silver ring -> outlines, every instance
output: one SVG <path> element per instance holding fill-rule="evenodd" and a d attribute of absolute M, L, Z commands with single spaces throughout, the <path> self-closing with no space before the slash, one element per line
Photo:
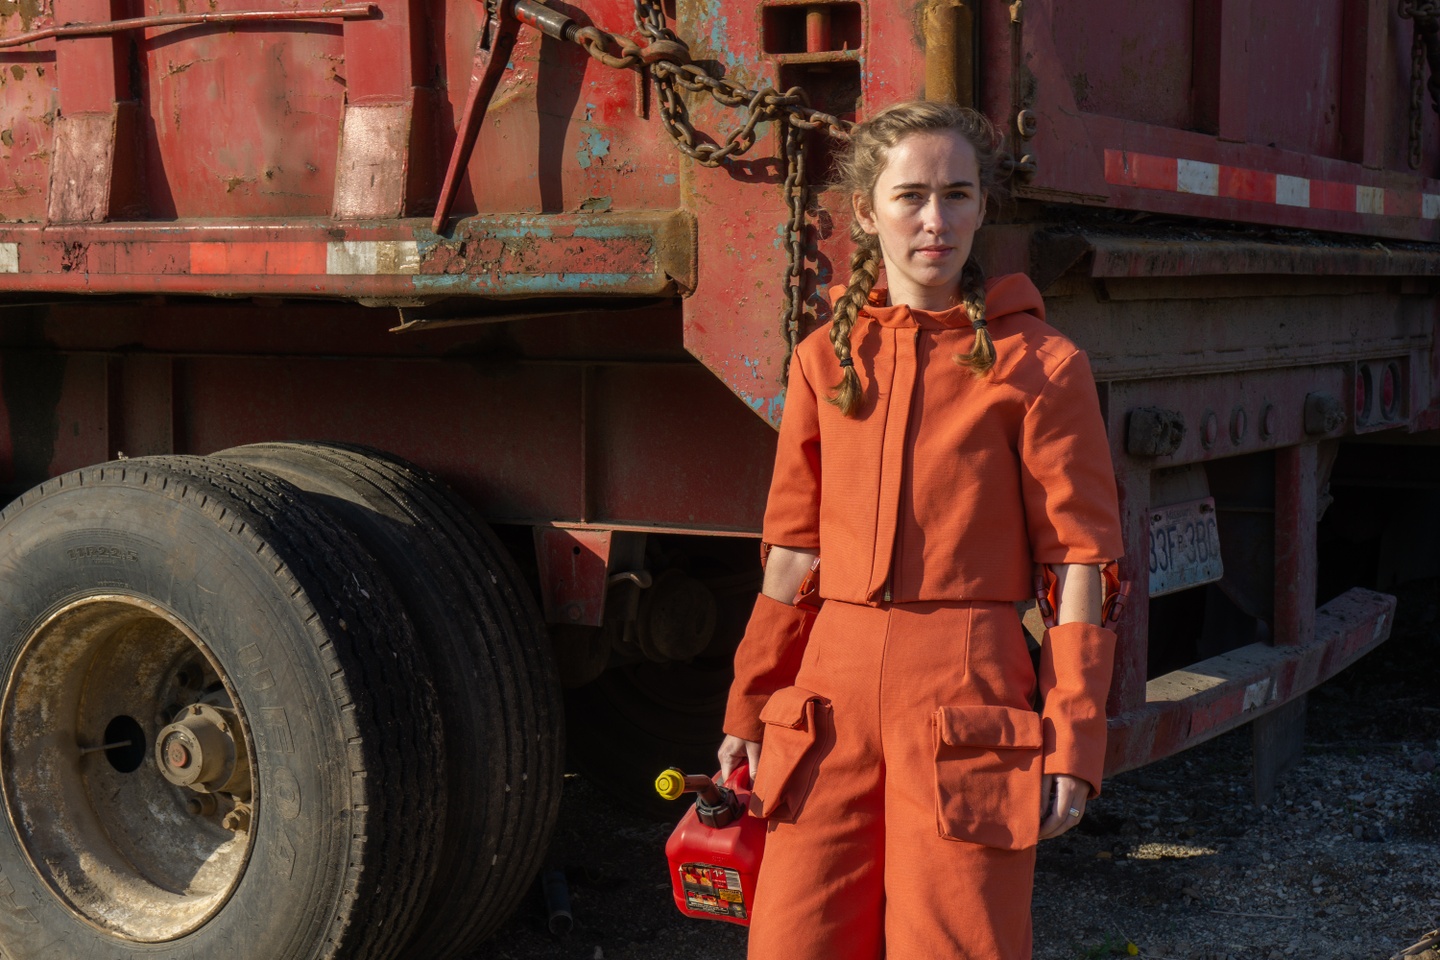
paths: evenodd
<path fill-rule="evenodd" d="M 1071 818 L 1077 818 L 1077 819 L 1081 817 L 1081 811 L 1075 807 L 1071 807 L 1068 812 L 1068 813 Z"/>

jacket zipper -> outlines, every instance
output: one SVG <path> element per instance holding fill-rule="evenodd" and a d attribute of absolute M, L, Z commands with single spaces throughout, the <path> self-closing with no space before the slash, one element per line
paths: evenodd
<path fill-rule="evenodd" d="M 896 535 L 892 543 L 892 550 L 888 574 L 884 585 L 883 602 L 892 602 L 892 592 L 891 587 L 896 559 L 899 554 L 901 525 L 900 520 L 900 507 L 897 503 L 896 530 Z M 924 328 L 916 327 L 914 334 L 915 357 L 915 379 L 919 378 L 919 345 Z M 912 381 L 911 395 L 906 398 L 907 406 L 911 407 L 910 414 L 913 414 L 914 379 Z M 903 473 L 904 452 L 902 447 L 901 469 Z M 910 418 L 907 415 L 907 433 Z"/>

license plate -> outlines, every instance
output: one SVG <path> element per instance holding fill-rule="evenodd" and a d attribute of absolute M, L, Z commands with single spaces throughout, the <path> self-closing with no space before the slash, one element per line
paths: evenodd
<path fill-rule="evenodd" d="M 1220 580 L 1223 574 L 1215 506 L 1213 497 L 1199 500 L 1152 508 L 1150 516 L 1149 595 L 1153 597 L 1171 593 L 1194 586 Z"/>

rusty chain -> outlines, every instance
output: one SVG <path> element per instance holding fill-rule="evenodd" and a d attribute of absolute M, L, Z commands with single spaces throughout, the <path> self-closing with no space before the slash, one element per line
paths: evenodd
<path fill-rule="evenodd" d="M 780 331 L 786 347 L 782 373 L 782 383 L 803 327 L 805 315 L 804 275 L 807 250 L 806 221 L 810 192 L 806 171 L 806 133 L 815 129 L 841 140 L 848 140 L 852 124 L 810 107 L 804 91 L 796 86 L 782 92 L 766 84 L 754 90 L 726 77 L 715 77 L 692 61 L 687 46 L 668 26 L 658 0 L 635 0 L 635 24 L 645 44 L 588 25 L 575 30 L 570 39 L 586 50 L 592 58 L 614 69 L 646 69 L 654 81 L 662 123 L 680 151 L 705 166 L 714 167 L 746 153 L 756 144 L 758 124 L 777 121 L 785 124 L 782 146 L 785 169 L 784 190 L 788 211 L 784 246 L 788 254 Z M 691 123 L 685 97 L 685 93 L 707 93 L 719 104 L 740 111 L 739 124 L 724 138 L 702 136 Z"/>
<path fill-rule="evenodd" d="M 1412 83 L 1410 108 L 1409 167 L 1418 170 L 1422 161 L 1423 106 L 1426 87 L 1426 61 L 1430 62 L 1428 85 L 1434 111 L 1440 112 L 1440 60 L 1440 0 L 1399 0 L 1399 16 L 1414 20 L 1414 31 L 1412 43 Z"/>

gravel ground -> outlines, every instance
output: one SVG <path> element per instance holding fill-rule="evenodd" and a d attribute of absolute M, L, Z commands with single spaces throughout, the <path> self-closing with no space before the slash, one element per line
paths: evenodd
<path fill-rule="evenodd" d="M 1080 827 L 1040 848 L 1034 905 L 1036 960 L 1069 960 L 1115 956 L 1209 960 L 1304 957 L 1328 960 L 1386 960 L 1440 925 L 1440 700 L 1433 689 L 1440 674 L 1440 641 L 1434 628 L 1434 595 L 1401 607 L 1424 614 L 1425 630 L 1400 624 L 1388 644 L 1310 696 L 1306 754 L 1265 809 L 1255 807 L 1251 797 L 1249 728 L 1234 731 L 1181 755 L 1111 779 Z M 546 932 L 546 913 L 538 892 L 474 960 L 538 960 L 552 958 L 671 960 L 677 956 L 737 960 L 744 958 L 744 928 L 683 918 L 671 904 L 663 848 L 671 826 L 645 822 L 615 808 L 579 778 L 568 779 L 553 857 L 569 879 L 575 929 L 560 938 Z"/>

